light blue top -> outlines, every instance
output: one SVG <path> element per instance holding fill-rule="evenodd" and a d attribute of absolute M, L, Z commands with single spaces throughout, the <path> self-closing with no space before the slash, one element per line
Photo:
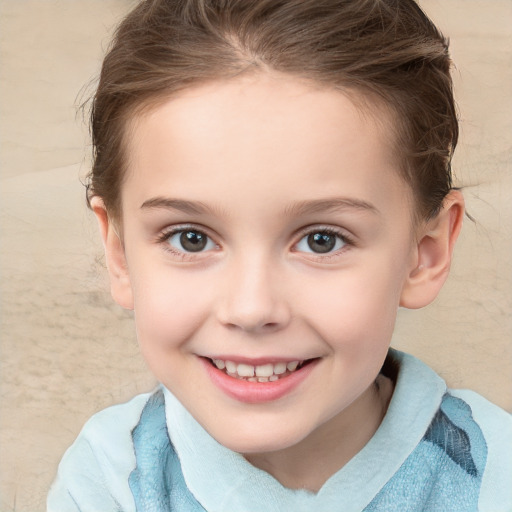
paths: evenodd
<path fill-rule="evenodd" d="M 57 477 L 48 497 L 48 512 L 152 511 L 159 512 L 174 510 L 192 512 L 205 510 L 209 512 L 358 511 L 512 512 L 512 417 L 471 391 L 447 391 L 444 381 L 429 368 L 411 356 L 392 350 L 391 355 L 400 367 L 393 396 L 387 414 L 375 435 L 353 459 L 327 481 L 318 493 L 285 488 L 269 474 L 254 467 L 241 456 L 217 443 L 193 418 L 167 389 L 159 388 L 155 393 L 138 396 L 128 403 L 106 409 L 92 417 L 61 461 Z"/>

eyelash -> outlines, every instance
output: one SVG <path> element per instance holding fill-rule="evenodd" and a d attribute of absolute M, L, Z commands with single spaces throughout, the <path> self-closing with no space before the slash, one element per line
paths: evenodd
<path fill-rule="evenodd" d="M 319 234 L 336 237 L 343 243 L 342 247 L 335 250 L 324 253 L 300 251 L 296 250 L 292 252 L 299 252 L 305 254 L 309 254 L 309 258 L 325 261 L 336 257 L 351 247 L 355 245 L 355 240 L 344 231 L 328 226 L 312 226 L 302 229 L 298 234 L 298 240 L 294 243 L 292 247 L 296 247 L 303 239 L 311 235 Z M 190 261 L 209 251 L 201 251 L 193 252 L 181 251 L 176 249 L 170 245 L 169 240 L 177 234 L 189 231 L 198 233 L 206 236 L 208 240 L 213 242 L 217 248 L 219 247 L 208 234 L 206 229 L 200 226 L 190 225 L 178 225 L 163 231 L 158 237 L 156 241 L 163 246 L 164 250 L 168 251 L 183 261 Z"/>
<path fill-rule="evenodd" d="M 343 230 L 328 226 L 316 225 L 318 226 L 312 226 L 305 228 L 299 232 L 298 236 L 300 237 L 298 241 L 293 244 L 294 248 L 305 238 L 311 235 L 319 234 L 336 237 L 338 239 L 343 243 L 342 247 L 333 251 L 322 253 L 299 251 L 293 251 L 296 252 L 301 252 L 304 254 L 308 254 L 308 257 L 316 260 L 327 261 L 335 258 L 339 256 L 351 247 L 355 246 L 355 240 Z"/>
<path fill-rule="evenodd" d="M 187 224 L 185 225 L 180 225 L 164 230 L 158 237 L 156 241 L 163 246 L 164 250 L 170 253 L 184 261 L 191 261 L 195 259 L 203 253 L 208 251 L 188 252 L 175 249 L 168 241 L 176 234 L 187 232 L 187 231 L 199 233 L 207 237 L 207 239 L 211 241 L 218 247 L 218 245 L 213 241 L 212 237 L 208 235 L 207 231 L 204 227 Z"/>

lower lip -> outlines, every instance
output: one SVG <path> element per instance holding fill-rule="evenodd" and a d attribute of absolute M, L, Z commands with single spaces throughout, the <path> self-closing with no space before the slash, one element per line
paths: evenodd
<path fill-rule="evenodd" d="M 210 360 L 204 358 L 200 358 L 205 367 L 210 378 L 215 385 L 228 396 L 243 403 L 261 403 L 274 401 L 279 399 L 290 393 L 295 389 L 306 379 L 320 359 L 313 360 L 303 367 L 287 376 L 272 382 L 257 383 L 231 377 L 211 364 Z"/>

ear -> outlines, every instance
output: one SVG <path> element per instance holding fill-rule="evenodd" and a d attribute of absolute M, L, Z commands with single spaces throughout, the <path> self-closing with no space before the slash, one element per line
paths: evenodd
<path fill-rule="evenodd" d="M 117 232 L 115 224 L 109 217 L 103 202 L 98 196 L 91 199 L 91 207 L 96 216 L 105 252 L 107 267 L 109 275 L 112 296 L 119 305 L 126 309 L 133 310 L 133 296 L 123 242 Z"/>
<path fill-rule="evenodd" d="M 436 298 L 448 276 L 454 246 L 461 229 L 464 215 L 464 200 L 461 192 L 453 189 L 445 198 L 440 212 L 435 218 L 428 221 L 419 233 L 420 237 L 414 249 L 412 269 L 408 275 L 401 294 L 400 306 L 412 309 L 420 308 L 429 304 Z"/>

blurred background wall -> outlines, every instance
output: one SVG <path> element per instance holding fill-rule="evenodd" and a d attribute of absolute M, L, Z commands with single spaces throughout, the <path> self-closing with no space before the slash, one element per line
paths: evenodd
<path fill-rule="evenodd" d="M 82 179 L 89 169 L 87 127 L 77 110 L 83 86 L 95 79 L 114 24 L 134 3 L 126 0 L 0 0 L 0 273 L 0 341 L 0 511 L 43 512 L 45 496 L 63 452 L 75 438 L 84 422 L 96 411 L 151 388 L 156 384 L 139 357 L 131 317 L 110 300 L 95 222 L 85 205 Z M 477 222 L 466 222 L 456 253 L 451 278 L 436 303 L 422 311 L 400 311 L 394 346 L 419 356 L 444 376 L 450 386 L 471 388 L 512 412 L 512 3 L 508 0 L 424 0 L 420 3 L 450 39 L 456 67 L 454 75 L 462 125 L 461 139 L 454 165 L 458 185 L 464 186 L 468 210 Z"/>

